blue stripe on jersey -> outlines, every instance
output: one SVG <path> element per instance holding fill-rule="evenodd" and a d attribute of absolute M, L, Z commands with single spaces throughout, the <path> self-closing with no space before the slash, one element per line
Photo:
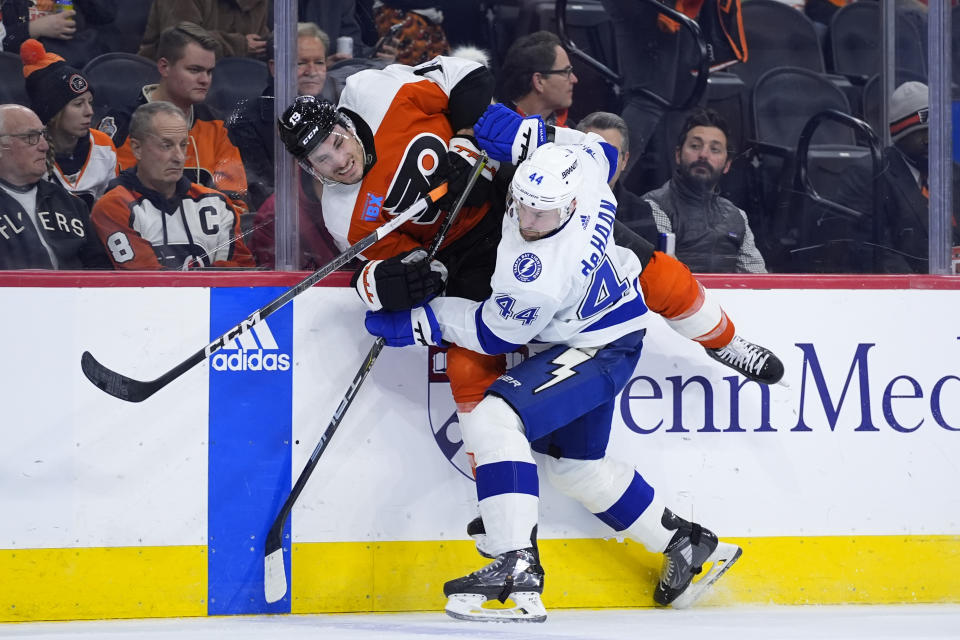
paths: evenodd
<path fill-rule="evenodd" d="M 608 183 L 613 177 L 617 169 L 619 158 L 619 152 L 614 146 L 606 142 L 602 141 L 599 144 L 608 160 L 609 170 L 607 181 Z"/>
<path fill-rule="evenodd" d="M 490 355 L 498 355 L 512 352 L 524 345 L 511 343 L 502 339 L 493 332 L 484 322 L 482 318 L 482 312 L 485 302 L 477 308 L 475 315 L 475 322 L 477 329 L 477 337 L 480 345 L 484 352 Z"/>
<path fill-rule="evenodd" d="M 504 461 L 495 463 L 478 466 L 476 470 L 476 482 L 478 501 L 494 496 L 511 493 L 518 493 L 538 496 L 538 478 L 535 464 L 515 461 Z"/>
<path fill-rule="evenodd" d="M 625 304 L 619 306 L 588 327 L 581 331 L 586 332 L 601 330 L 630 320 L 646 313 L 648 309 L 643 301 L 642 296 L 638 294 L 633 300 Z M 636 288 L 636 280 L 633 288 Z"/>
<path fill-rule="evenodd" d="M 605 511 L 594 515 L 606 524 L 616 531 L 623 531 L 635 522 L 651 503 L 654 496 L 654 489 L 635 471 L 633 479 L 627 489 L 614 505 Z"/>

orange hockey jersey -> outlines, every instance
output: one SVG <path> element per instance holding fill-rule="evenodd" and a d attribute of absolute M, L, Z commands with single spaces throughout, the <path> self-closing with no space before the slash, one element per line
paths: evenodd
<path fill-rule="evenodd" d="M 365 148 L 366 154 L 375 153 L 375 161 L 358 185 L 325 185 L 322 201 L 324 221 L 334 240 L 341 249 L 355 243 L 408 207 L 428 192 L 431 177 L 447 153 L 449 141 L 454 133 L 448 115 L 450 94 L 455 85 L 479 67 L 477 63 L 455 58 L 439 57 L 418 66 L 391 65 L 382 70 L 372 69 L 361 71 L 348 78 L 338 106 L 355 121 L 363 120 L 358 128 L 361 138 L 371 134 L 373 149 Z M 364 252 L 364 258 L 384 259 L 417 247 L 429 245 L 444 220 L 437 207 L 432 207 L 417 219 L 406 223 Z M 479 207 L 464 207 L 446 237 L 443 247 L 462 236 L 484 216 L 491 205 L 485 204 Z"/>

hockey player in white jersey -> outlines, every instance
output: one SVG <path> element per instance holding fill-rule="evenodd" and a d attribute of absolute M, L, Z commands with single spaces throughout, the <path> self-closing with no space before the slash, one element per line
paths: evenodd
<path fill-rule="evenodd" d="M 541 601 L 544 573 L 532 534 L 538 518 L 538 477 L 531 449 L 544 454 L 547 476 L 558 489 L 576 499 L 619 534 L 640 541 L 649 551 L 665 553 L 665 560 L 654 598 L 659 605 L 688 606 L 741 556 L 740 547 L 722 542 L 710 530 L 674 515 L 634 467 L 606 455 L 615 398 L 637 367 L 651 310 L 661 314 L 676 331 L 703 344 L 708 354 L 756 381 L 772 385 L 782 377 L 783 365 L 770 351 L 739 338 L 724 311 L 710 299 L 682 263 L 660 252 L 628 250 L 616 245 L 612 234 L 617 204 L 606 182 L 615 168 L 616 151 L 594 134 L 587 134 L 580 145 L 543 144 L 515 171 L 489 298 L 482 302 L 442 296 L 409 311 L 367 312 L 366 328 L 392 346 L 452 343 L 484 353 L 506 353 L 525 343 L 542 342 L 554 345 L 508 371 L 490 386 L 483 400 L 461 425 L 465 446 L 474 456 L 483 535 L 481 552 L 494 559 L 487 567 L 445 584 L 448 614 L 468 620 L 543 620 L 547 617 Z M 511 598 L 516 606 L 510 609 L 484 609 L 483 602 Z M 692 582 L 706 564 L 710 567 L 699 581 Z"/>

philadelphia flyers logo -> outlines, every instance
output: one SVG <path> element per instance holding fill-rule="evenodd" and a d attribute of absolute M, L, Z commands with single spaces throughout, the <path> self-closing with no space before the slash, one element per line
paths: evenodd
<path fill-rule="evenodd" d="M 430 133 L 422 133 L 411 140 L 404 153 L 390 185 L 382 209 L 391 213 L 403 211 L 430 191 L 429 182 L 440 166 L 440 161 L 446 157 L 447 145 L 440 137 Z M 416 224 L 431 225 L 437 220 L 440 210 L 432 203 L 429 208 L 415 220 Z"/>

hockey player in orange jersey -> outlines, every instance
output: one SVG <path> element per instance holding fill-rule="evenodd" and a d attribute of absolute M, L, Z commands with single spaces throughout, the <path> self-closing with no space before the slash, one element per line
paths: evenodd
<path fill-rule="evenodd" d="M 416 67 L 397 65 L 362 71 L 349 77 L 338 105 L 300 95 L 278 122 L 281 140 L 304 168 L 325 184 L 322 199 L 324 223 L 341 250 L 372 232 L 445 180 L 450 182 L 448 196 L 365 251 L 363 257 L 369 260 L 354 276 L 354 286 L 371 310 L 405 308 L 443 289 L 440 263 L 447 269 L 446 291 L 477 301 L 487 297 L 499 235 L 503 199 L 496 166 L 493 162 L 483 172 L 439 250 L 433 266 L 411 260 L 406 254 L 428 246 L 444 221 L 442 211 L 450 207 L 462 190 L 479 154 L 472 136 L 472 127 L 492 98 L 494 77 L 479 63 L 457 58 L 439 57 Z M 489 356 L 453 346 L 447 354 L 447 372 L 459 413 L 463 415 L 481 400 L 485 389 L 505 370 L 503 355 Z M 400 279 L 411 284 L 415 291 L 384 285 Z"/>

